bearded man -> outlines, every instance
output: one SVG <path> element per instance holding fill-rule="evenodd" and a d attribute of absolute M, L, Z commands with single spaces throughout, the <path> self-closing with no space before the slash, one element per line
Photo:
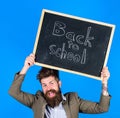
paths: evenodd
<path fill-rule="evenodd" d="M 20 72 L 16 74 L 13 82 L 9 90 L 9 94 L 23 104 L 27 106 L 33 110 L 34 114 L 34 118 L 78 118 L 78 114 L 81 113 L 88 113 L 92 114 L 99 113 L 107 112 L 109 108 L 110 98 L 111 98 L 107 90 L 107 83 L 110 76 L 110 74 L 107 67 L 105 67 L 103 68 L 101 73 L 102 83 L 102 91 L 101 95 L 100 100 L 99 102 L 94 102 L 85 100 L 81 98 L 76 94 L 78 93 L 71 92 L 64 94 L 62 93 L 60 89 L 61 85 L 61 82 L 59 78 L 59 74 L 57 70 L 47 68 L 43 67 L 39 72 L 37 76 L 38 79 L 41 84 L 42 88 L 42 91 L 37 91 L 35 95 L 28 93 L 25 92 L 21 90 L 21 87 L 27 71 L 35 62 L 35 56 L 34 54 L 30 54 L 26 59 L 23 67 Z"/>

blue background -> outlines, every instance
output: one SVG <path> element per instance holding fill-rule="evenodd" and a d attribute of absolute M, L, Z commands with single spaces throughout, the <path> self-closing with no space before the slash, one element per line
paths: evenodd
<path fill-rule="evenodd" d="M 119 92 L 120 88 L 120 68 L 119 70 L 120 64 L 120 56 L 119 52 L 120 48 L 120 11 L 119 0 L 56 0 L 0 0 L 0 92 L 1 90 L 0 97 L 0 117 L 9 118 L 9 117 L 14 118 L 33 118 L 32 110 L 24 106 L 8 95 L 8 90 L 13 80 L 15 73 L 21 69 L 24 63 L 25 58 L 33 51 L 34 44 L 39 23 L 41 12 L 43 8 L 72 15 L 86 18 L 104 22 L 117 25 L 116 27 L 112 43 L 107 65 L 109 68 L 111 75 L 109 82 L 109 91 L 112 96 L 110 107 L 109 111 L 106 113 L 93 115 L 87 114 L 80 114 L 80 118 L 120 118 L 120 112 L 119 108 L 120 104 L 119 99 L 120 101 L 120 96 Z M 94 101 L 98 101 L 101 93 L 101 81 L 82 76 L 60 71 L 60 75 L 62 82 L 62 89 L 63 93 L 70 91 L 74 91 L 78 93 L 80 97 L 85 99 Z M 23 90 L 31 93 L 35 93 L 38 89 L 42 89 L 39 83 L 36 79 L 36 75 L 38 71 L 41 67 L 39 66 L 34 66 L 29 69 L 22 87 Z"/>

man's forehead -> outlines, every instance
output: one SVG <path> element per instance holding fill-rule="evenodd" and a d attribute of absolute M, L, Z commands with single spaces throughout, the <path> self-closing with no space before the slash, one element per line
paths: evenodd
<path fill-rule="evenodd" d="M 55 77 L 53 76 L 48 76 L 50 77 L 46 77 L 42 79 L 41 80 L 41 84 L 47 83 L 51 82 L 55 80 Z"/>

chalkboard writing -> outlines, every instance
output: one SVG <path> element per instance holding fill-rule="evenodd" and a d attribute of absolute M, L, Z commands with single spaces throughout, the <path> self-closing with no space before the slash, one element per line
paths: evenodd
<path fill-rule="evenodd" d="M 56 12 L 47 10 L 43 10 L 36 39 L 33 52 L 36 56 L 36 60 L 35 60 L 37 65 L 43 66 L 51 68 L 70 72 L 90 77 L 97 79 L 100 79 L 100 73 L 102 68 L 106 65 L 109 53 L 113 35 L 115 26 L 110 24 L 100 22 L 82 18 L 69 15 Z"/>

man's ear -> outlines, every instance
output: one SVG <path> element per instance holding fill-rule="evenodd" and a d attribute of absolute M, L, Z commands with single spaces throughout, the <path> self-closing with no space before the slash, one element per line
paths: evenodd
<path fill-rule="evenodd" d="M 60 80 L 58 83 L 60 88 L 62 84 Z"/>

